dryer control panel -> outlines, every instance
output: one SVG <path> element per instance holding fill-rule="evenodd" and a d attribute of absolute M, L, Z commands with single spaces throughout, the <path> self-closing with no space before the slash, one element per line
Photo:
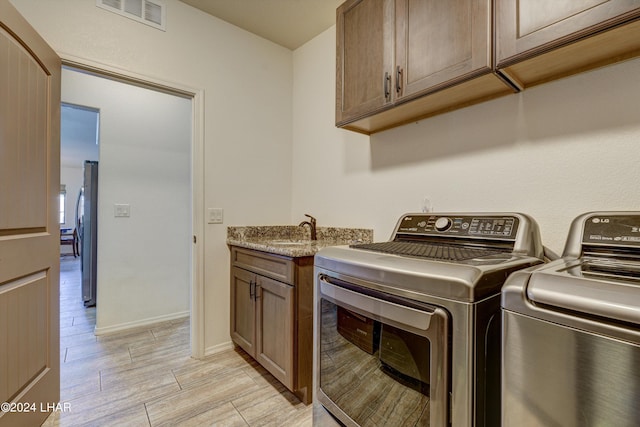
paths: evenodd
<path fill-rule="evenodd" d="M 442 215 L 417 214 L 413 215 L 409 214 L 402 217 L 395 231 L 396 234 L 411 235 L 444 235 L 454 237 L 481 238 L 514 240 L 518 230 L 519 218 L 515 216 L 493 216 L 444 214 Z"/>
<path fill-rule="evenodd" d="M 621 246 L 640 247 L 640 215 L 622 214 L 596 214 L 585 218 L 582 239 L 583 244 L 597 244 L 611 246 Z"/>

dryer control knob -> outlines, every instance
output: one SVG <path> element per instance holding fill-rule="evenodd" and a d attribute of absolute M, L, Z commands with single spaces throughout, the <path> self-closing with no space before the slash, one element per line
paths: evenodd
<path fill-rule="evenodd" d="M 435 227 L 437 231 L 444 231 L 448 230 L 451 226 L 452 225 L 452 221 L 450 218 L 446 217 L 441 217 L 437 219 L 435 223 Z"/>

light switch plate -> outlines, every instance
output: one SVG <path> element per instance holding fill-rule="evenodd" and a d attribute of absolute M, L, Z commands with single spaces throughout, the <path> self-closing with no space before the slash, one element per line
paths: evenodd
<path fill-rule="evenodd" d="M 114 204 L 114 216 L 117 217 L 130 217 L 130 205 L 128 204 Z"/>
<path fill-rule="evenodd" d="M 211 224 L 222 224 L 223 222 L 223 209 L 221 208 L 208 208 L 208 223 Z"/>

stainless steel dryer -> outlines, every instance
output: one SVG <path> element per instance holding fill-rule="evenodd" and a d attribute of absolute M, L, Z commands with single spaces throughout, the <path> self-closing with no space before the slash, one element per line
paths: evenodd
<path fill-rule="evenodd" d="M 562 258 L 541 267 L 514 273 L 504 285 L 502 300 L 503 324 L 502 427 L 561 427 L 610 426 L 620 427 L 640 425 L 640 212 L 593 212 L 579 216 L 572 224 Z"/>
<path fill-rule="evenodd" d="M 390 242 L 324 248 L 315 255 L 315 280 L 316 294 L 314 334 L 314 426 L 332 425 L 328 412 L 345 425 L 461 427 L 494 427 L 500 423 L 500 290 L 510 272 L 542 263 L 543 251 L 536 222 L 526 215 L 514 213 L 436 213 L 430 214 L 408 214 L 400 217 Z"/>

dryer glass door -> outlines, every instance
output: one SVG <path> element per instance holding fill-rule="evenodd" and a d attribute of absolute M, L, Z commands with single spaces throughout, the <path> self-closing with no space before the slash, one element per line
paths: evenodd
<path fill-rule="evenodd" d="M 445 425 L 448 419 L 448 316 L 444 309 L 408 300 L 404 306 L 400 298 L 392 302 L 373 294 L 370 290 L 323 277 L 320 281 L 319 333 L 320 337 L 319 368 L 320 400 L 330 412 L 347 425 L 409 425 L 414 426 Z"/>

